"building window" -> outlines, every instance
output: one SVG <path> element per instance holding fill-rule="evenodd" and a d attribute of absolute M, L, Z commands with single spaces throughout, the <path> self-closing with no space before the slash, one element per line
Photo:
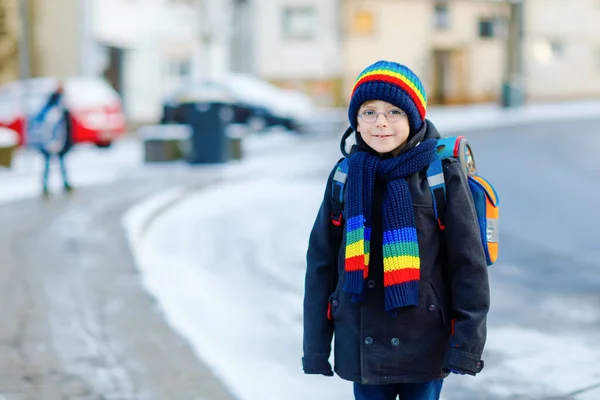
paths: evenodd
<path fill-rule="evenodd" d="M 495 27 L 495 20 L 492 18 L 481 18 L 479 21 L 479 37 L 484 38 L 492 38 L 496 36 Z"/>
<path fill-rule="evenodd" d="M 442 2 L 439 1 L 435 3 L 434 9 L 435 27 L 437 29 L 449 29 L 450 25 L 449 7 L 447 2 L 444 1 Z"/>
<path fill-rule="evenodd" d="M 317 31 L 317 15 L 315 7 L 286 7 L 283 11 L 283 34 L 285 38 L 290 39 L 310 40 L 316 37 Z"/>
<path fill-rule="evenodd" d="M 374 17 L 372 12 L 364 10 L 360 10 L 354 14 L 352 30 L 356 35 L 372 36 L 374 29 Z"/>
<path fill-rule="evenodd" d="M 563 57 L 565 53 L 565 47 L 563 42 L 558 40 L 542 39 L 537 39 L 532 45 L 532 51 L 534 59 L 540 63 L 546 64 L 551 62 L 556 61 Z"/>
<path fill-rule="evenodd" d="M 191 59 L 173 59 L 168 62 L 169 76 L 174 77 L 188 77 L 191 73 Z"/>

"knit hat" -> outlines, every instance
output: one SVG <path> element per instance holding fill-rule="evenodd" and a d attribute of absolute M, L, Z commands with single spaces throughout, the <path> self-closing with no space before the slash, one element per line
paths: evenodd
<path fill-rule="evenodd" d="M 412 70 L 405 66 L 394 62 L 386 61 L 378 61 L 365 69 L 358 77 L 353 87 L 348 112 L 350 124 L 356 132 L 357 126 L 357 114 L 362 104 L 371 100 L 381 100 L 393 104 L 407 113 L 411 134 L 416 133 L 422 126 L 425 119 L 427 102 L 425 90 L 420 80 Z"/>

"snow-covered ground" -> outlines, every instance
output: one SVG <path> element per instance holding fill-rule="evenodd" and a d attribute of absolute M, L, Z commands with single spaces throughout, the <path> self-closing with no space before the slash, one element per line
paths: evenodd
<path fill-rule="evenodd" d="M 127 176 L 151 175 L 155 170 L 176 169 L 192 169 L 198 166 L 191 166 L 184 162 L 145 164 L 143 160 L 143 144 L 136 137 L 128 137 L 114 143 L 109 149 L 100 149 L 88 144 L 77 145 L 66 157 L 67 170 L 70 182 L 76 188 L 110 183 Z M 11 169 L 0 166 L 0 204 L 41 196 L 42 188 L 43 156 L 36 149 L 18 149 L 14 154 Z M 244 147 L 253 159 L 251 166 L 246 163 L 246 173 L 251 171 L 247 167 L 254 168 L 262 166 L 261 155 L 283 146 L 293 146 L 300 138 L 280 131 L 275 131 L 266 135 L 249 136 L 245 141 Z M 244 171 L 237 168 L 238 163 L 232 162 L 227 164 L 204 166 L 199 166 L 212 173 L 224 174 L 228 177 L 233 177 Z M 49 184 L 51 193 L 59 194 L 62 189 L 62 180 L 57 159 L 52 159 Z"/>
<path fill-rule="evenodd" d="M 350 398 L 351 385 L 338 379 L 302 375 L 301 369 L 302 341 L 302 302 L 307 238 L 323 193 L 326 176 L 322 173 L 332 166 L 338 157 L 336 141 L 299 145 L 285 139 L 273 145 L 278 155 L 265 151 L 264 157 L 234 166 L 229 172 L 234 176 L 244 176 L 192 194 L 176 187 L 131 209 L 124 218 L 131 245 L 148 290 L 158 299 L 168 320 L 191 344 L 199 356 L 208 363 L 239 399 L 333 400 Z M 486 351 L 501 361 L 487 366 L 485 372 L 476 378 L 451 376 L 445 384 L 514 399 L 519 392 L 529 399 L 536 399 L 558 393 L 571 393 L 600 382 L 600 351 L 594 343 L 587 343 L 580 338 L 551 335 L 514 326 L 505 326 L 490 332 Z M 588 102 L 561 106 L 541 105 L 520 110 L 502 111 L 489 106 L 457 107 L 432 111 L 431 118 L 442 131 L 448 132 L 474 125 L 462 125 L 468 120 L 478 128 L 599 115 L 600 103 Z M 600 398 L 600 393 L 587 392 L 574 399 L 589 400 Z M 571 343 L 568 351 L 556 353 L 565 343 Z"/>
<path fill-rule="evenodd" d="M 90 145 L 80 145 L 75 147 L 73 151 L 69 153 L 66 159 L 69 178 L 74 187 L 82 187 L 110 182 L 118 179 L 138 168 L 142 165 L 142 156 L 141 147 L 136 140 L 125 139 L 115 143 L 110 149 L 98 149 Z M 38 196 L 42 193 L 43 156 L 37 151 L 32 149 L 20 149 L 15 154 L 12 167 L 8 169 L 0 168 L 0 204 Z M 58 161 L 53 159 L 50 177 L 50 192 L 60 192 L 62 185 Z"/>

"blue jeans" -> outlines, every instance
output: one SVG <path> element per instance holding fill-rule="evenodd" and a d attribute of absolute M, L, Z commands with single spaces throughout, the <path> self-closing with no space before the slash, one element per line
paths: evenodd
<path fill-rule="evenodd" d="M 443 380 L 430 381 L 432 382 L 399 384 L 377 385 L 366 385 L 358 383 L 354 383 L 354 392 L 355 400 L 395 400 L 399 396 L 399 400 L 438 400 L 442 389 Z"/>

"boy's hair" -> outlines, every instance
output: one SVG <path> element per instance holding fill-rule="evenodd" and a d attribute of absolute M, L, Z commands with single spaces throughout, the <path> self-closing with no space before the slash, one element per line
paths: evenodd
<path fill-rule="evenodd" d="M 420 130 L 425 119 L 427 102 L 425 90 L 420 80 L 412 70 L 405 66 L 391 61 L 378 61 L 370 66 L 360 73 L 353 87 L 348 112 L 350 124 L 355 131 L 357 127 L 357 115 L 361 105 L 370 100 L 381 100 L 392 104 L 406 112 L 408 119 L 411 133 L 414 134 Z"/>

